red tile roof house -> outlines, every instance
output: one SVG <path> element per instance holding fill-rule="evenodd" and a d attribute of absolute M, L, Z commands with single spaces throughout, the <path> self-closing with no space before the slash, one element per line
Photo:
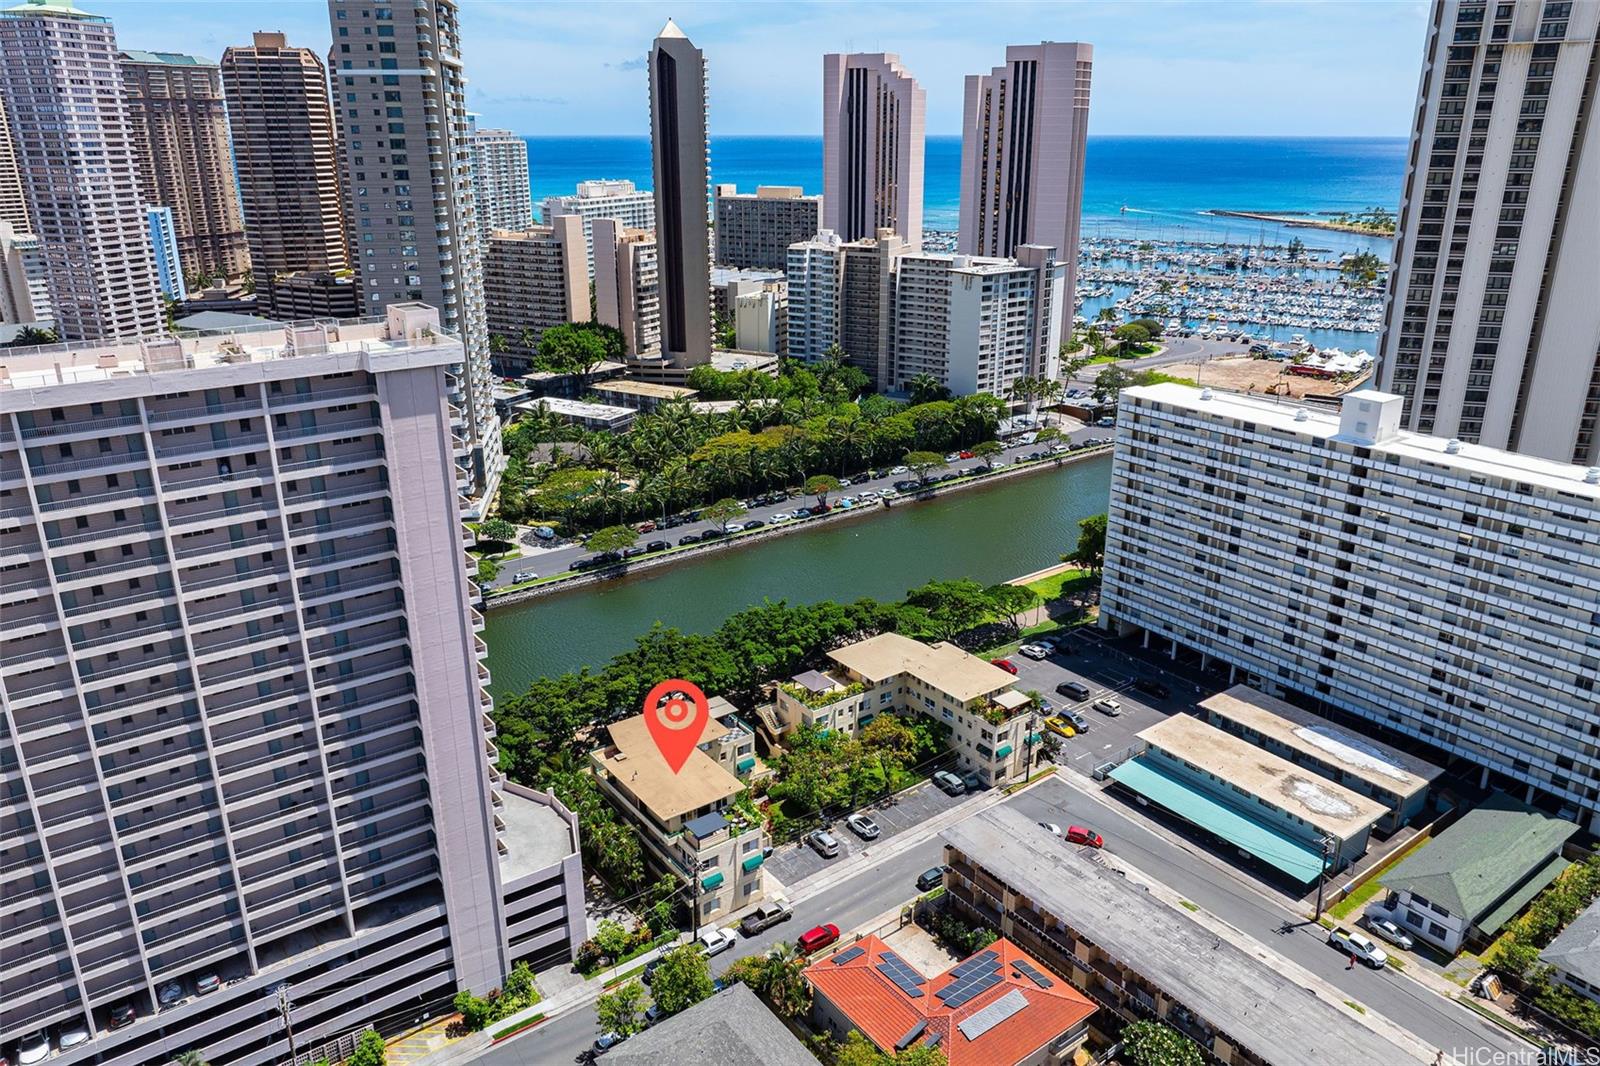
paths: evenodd
<path fill-rule="evenodd" d="M 856 1028 L 882 1050 L 891 1053 L 921 1044 L 938 1046 L 951 1066 L 1042 1066 L 1065 1061 L 1084 1040 L 1095 1004 L 1060 977 L 1050 973 L 1010 941 L 1002 939 L 936 977 L 926 978 L 873 934 L 810 965 L 805 973 L 814 991 L 813 1020 L 839 1040 Z"/>

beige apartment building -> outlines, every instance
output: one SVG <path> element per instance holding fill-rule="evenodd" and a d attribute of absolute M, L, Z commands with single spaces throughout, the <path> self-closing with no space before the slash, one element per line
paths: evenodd
<path fill-rule="evenodd" d="M 10 222 L 0 218 L 0 323 L 20 326 L 40 323 L 51 324 L 55 320 L 46 262 L 38 237 L 30 233 L 16 231 Z"/>
<path fill-rule="evenodd" d="M 840 346 L 848 363 L 864 371 L 879 392 L 892 388 L 892 358 L 894 315 L 895 271 L 899 258 L 906 252 L 906 242 L 889 229 L 880 229 L 874 237 L 845 242 L 834 232 L 826 229 L 789 247 L 787 262 L 787 353 L 805 360 L 819 360 L 832 345 Z"/>
<path fill-rule="evenodd" d="M 597 321 L 617 328 L 624 334 L 627 355 L 636 358 L 659 354 L 661 344 L 658 246 L 653 232 L 627 226 L 611 218 L 597 217 L 591 220 L 593 239 L 594 285 Z"/>
<path fill-rule="evenodd" d="M 493 355 L 496 372 L 504 376 L 520 376 L 530 371 L 544 330 L 563 323 L 590 321 L 589 291 L 581 220 L 576 216 L 559 216 L 548 225 L 532 226 L 521 231 L 494 230 L 489 237 L 485 258 L 484 282 L 489 333 L 496 338 L 490 349 L 505 347 Z"/>
<path fill-rule="evenodd" d="M 545 197 L 539 208 L 540 219 L 547 222 L 558 215 L 575 214 L 583 219 L 585 237 L 589 250 L 589 269 L 592 278 L 596 269 L 592 225 L 596 219 L 610 219 L 629 229 L 653 232 L 655 227 L 655 201 L 653 191 L 637 189 L 634 182 L 623 179 L 602 179 L 578 182 L 574 194 Z"/>
<path fill-rule="evenodd" d="M 911 250 L 922 247 L 926 92 L 900 63 L 898 55 L 882 53 L 831 54 L 823 56 L 823 226 L 847 242 L 875 236 L 883 228 L 902 236 Z"/>
<path fill-rule="evenodd" d="M 309 317 L 350 317 L 362 314 L 358 287 L 339 277 L 349 266 L 339 175 L 336 129 L 324 63 L 310 48 L 290 46 L 282 32 L 256 32 L 251 45 L 228 47 L 220 63 L 236 168 L 248 230 L 250 257 L 260 303 L 269 315 L 287 322 Z M 328 309 L 304 315 L 307 308 L 321 305 Z M 298 277 L 291 286 L 284 283 L 287 276 Z"/>
<path fill-rule="evenodd" d="M 110 19 L 77 8 L 66 0 L 27 0 L 0 10 L 0 105 L 7 110 L 10 135 L 33 229 L 45 260 L 59 334 L 66 340 L 114 340 L 146 336 L 162 329 L 163 310 L 138 174 L 134 135 L 118 68 L 115 32 Z M 76 119 L 71 124 L 58 121 L 62 108 L 70 108 Z"/>
<path fill-rule="evenodd" d="M 758 186 L 754 194 L 739 194 L 735 184 L 718 184 L 714 191 L 714 260 L 716 264 L 742 268 L 785 269 L 788 245 L 810 238 L 821 228 L 822 196 L 806 196 L 800 186 Z"/>
<path fill-rule="evenodd" d="M 169 207 L 173 212 L 180 260 L 187 272 L 228 279 L 240 278 L 251 266 L 234 172 L 222 82 L 217 64 L 191 55 L 125 50 L 118 56 L 140 184 L 146 203 Z"/>
<path fill-rule="evenodd" d="M 380 319 L 5 352 L 0 364 L 0 604 L 7 630 L 0 685 L 6 723 L 0 750 L 0 1030 L 9 1035 L 86 1025 L 91 1037 L 51 1059 L 63 1065 L 144 1066 L 193 1050 L 216 1066 L 269 1066 L 285 1061 L 283 1022 L 271 1007 L 277 986 L 292 988 L 292 1028 L 303 1051 L 377 1023 L 389 1032 L 439 1011 L 459 987 L 487 991 L 522 957 L 542 964 L 566 958 L 585 934 L 575 818 L 551 798 L 507 785 L 494 768 L 492 709 L 452 454 L 466 450 L 461 344 L 424 304 L 396 304 Z M 135 1016 L 113 1029 L 113 1010 Z"/>

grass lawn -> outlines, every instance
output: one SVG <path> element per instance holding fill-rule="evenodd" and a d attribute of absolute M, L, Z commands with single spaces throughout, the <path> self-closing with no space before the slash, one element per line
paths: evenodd
<path fill-rule="evenodd" d="M 1338 920 L 1343 920 L 1360 911 L 1376 896 L 1382 891 L 1381 881 L 1383 874 L 1405 858 L 1424 847 L 1433 838 L 1429 837 L 1412 845 L 1390 857 L 1376 873 L 1358 889 L 1328 909 L 1328 913 Z"/>
<path fill-rule="evenodd" d="M 490 1032 L 491 1039 L 497 1041 L 521 1032 L 544 1021 L 545 1015 L 541 1013 L 521 1022 Z"/>
<path fill-rule="evenodd" d="M 1060 598 L 1064 595 L 1076 592 L 1093 585 L 1095 579 L 1085 571 L 1068 569 L 1025 585 L 1040 595 L 1041 599 L 1047 602 Z"/>

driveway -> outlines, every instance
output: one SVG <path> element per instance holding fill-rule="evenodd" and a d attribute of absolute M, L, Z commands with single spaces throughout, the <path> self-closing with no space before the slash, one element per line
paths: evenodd
<path fill-rule="evenodd" d="M 864 840 L 848 827 L 842 817 L 834 820 L 830 831 L 840 842 L 840 854 L 832 859 L 825 859 L 802 840 L 777 848 L 765 868 L 788 888 L 856 854 L 870 854 L 873 848 L 961 803 L 967 796 L 950 796 L 929 781 L 918 785 L 887 800 L 862 809 L 881 828 L 880 836 L 872 841 Z"/>

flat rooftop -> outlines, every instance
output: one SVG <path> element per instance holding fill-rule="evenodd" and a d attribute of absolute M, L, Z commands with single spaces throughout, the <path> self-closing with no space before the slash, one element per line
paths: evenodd
<path fill-rule="evenodd" d="M 1090 861 L 1080 849 L 1067 848 L 1024 814 L 1003 805 L 977 813 L 942 832 L 943 839 L 973 862 L 1090 940 L 1123 965 L 1144 977 L 1233 1043 L 1266 1062 L 1302 1066 L 1347 1066 L 1351 1063 L 1420 1063 L 1418 1055 L 1372 1030 L 1346 1008 L 1326 1000 L 1291 977 L 1115 873 Z"/>
<path fill-rule="evenodd" d="M 638 412 L 634 409 L 612 405 L 593 403 L 559 397 L 540 397 L 514 404 L 514 409 L 532 412 L 543 406 L 549 413 L 571 418 L 602 420 L 629 419 L 637 416 Z"/>
<path fill-rule="evenodd" d="M 1308 759 L 1337 768 L 1376 787 L 1406 798 L 1423 790 L 1443 772 L 1441 768 L 1379 741 L 1344 730 L 1323 718 L 1287 702 L 1241 684 L 1199 702 L 1201 709 L 1239 724 L 1305 755 Z"/>
<path fill-rule="evenodd" d="M 1389 438 L 1366 446 L 1376 455 L 1389 454 L 1410 464 L 1421 462 L 1504 481 L 1532 483 L 1600 502 L 1600 482 L 1585 482 L 1588 468 L 1462 442 L 1454 453 L 1447 452 L 1448 438 L 1422 435 L 1401 430 Z M 1340 412 L 1292 402 L 1275 402 L 1268 398 L 1168 383 L 1124 389 L 1121 395 L 1140 401 L 1166 404 L 1219 420 L 1236 419 L 1320 441 L 1335 439 L 1342 443 Z"/>
<path fill-rule="evenodd" d="M 1357 836 L 1388 813 L 1385 806 L 1187 714 L 1176 714 L 1138 733 L 1139 739 L 1246 792 L 1300 818 L 1317 829 L 1345 840 Z"/>
<path fill-rule="evenodd" d="M 902 674 L 910 674 L 956 700 L 964 702 L 1010 688 L 1015 681 L 1011 674 L 946 642 L 928 645 L 896 633 L 885 633 L 830 652 L 828 658 L 874 683 Z"/>
<path fill-rule="evenodd" d="M 499 858 L 503 881 L 510 882 L 548 869 L 575 853 L 572 829 L 566 819 L 548 804 L 514 791 L 515 786 L 508 786 L 500 792 L 504 804 L 502 818 L 506 825 L 504 836 L 509 852 Z"/>
<path fill-rule="evenodd" d="M 697 747 L 677 774 L 673 772 L 659 752 L 641 713 L 612 724 L 608 727 L 612 747 L 596 750 L 591 757 L 611 774 L 618 788 L 632 796 L 664 824 L 689 813 L 730 798 L 745 789 L 744 783 Z M 726 726 L 709 718 L 707 732 L 702 735 L 701 743 L 726 734 Z"/>
<path fill-rule="evenodd" d="M 641 396 L 665 400 L 680 398 L 691 398 L 698 395 L 698 390 L 686 387 L 631 380 L 607 380 L 587 386 L 591 391 L 603 394 L 610 393 Z"/>

